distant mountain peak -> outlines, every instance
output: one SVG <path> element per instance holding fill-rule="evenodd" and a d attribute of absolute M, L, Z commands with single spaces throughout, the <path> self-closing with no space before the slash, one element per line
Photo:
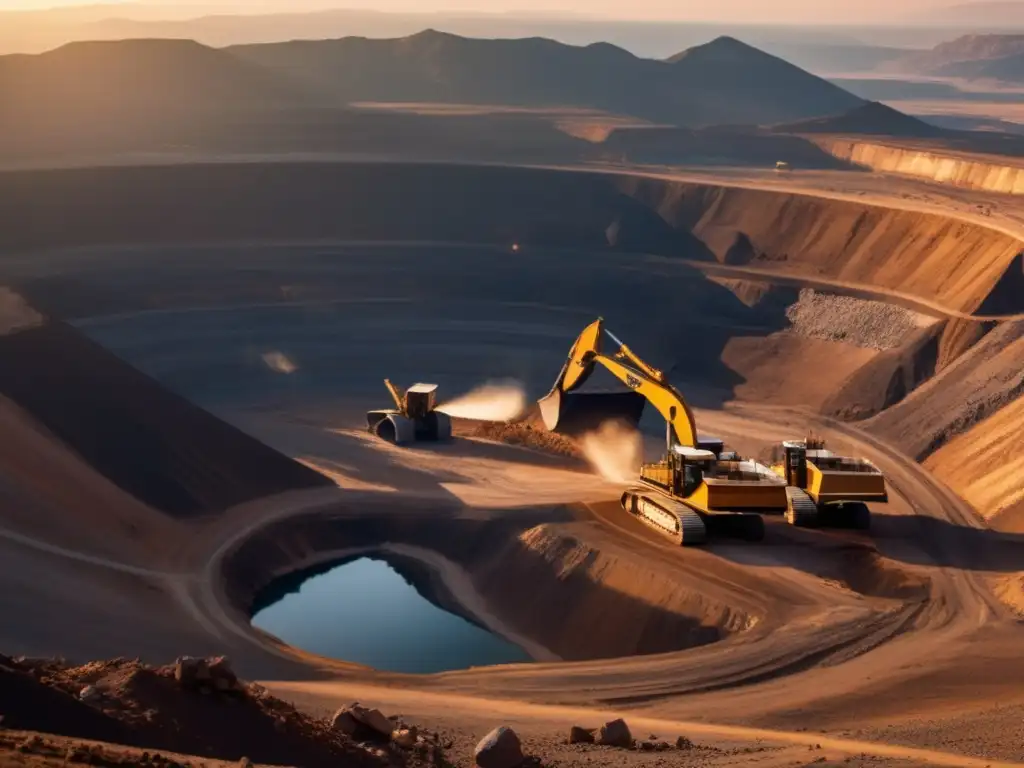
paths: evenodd
<path fill-rule="evenodd" d="M 712 62 L 741 62 L 745 60 L 756 60 L 773 57 L 763 51 L 730 36 L 723 35 L 716 38 L 707 43 L 689 48 L 667 59 L 671 63 L 677 63 L 687 60 L 697 60 Z"/>
<path fill-rule="evenodd" d="M 130 39 L 85 41 L 75 41 L 67 43 L 55 49 L 50 53 L 62 52 L 67 53 L 105 51 L 115 51 L 121 53 L 125 53 L 137 50 L 151 52 L 210 50 L 207 46 L 190 39 L 174 38 L 134 38 Z"/>
<path fill-rule="evenodd" d="M 427 28 L 414 34 L 408 35 L 406 39 L 413 40 L 436 40 L 465 39 L 455 34 L 442 31 L 432 28 Z"/>

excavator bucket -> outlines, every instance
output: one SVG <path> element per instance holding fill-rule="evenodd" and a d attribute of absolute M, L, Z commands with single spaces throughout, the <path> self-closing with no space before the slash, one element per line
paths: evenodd
<path fill-rule="evenodd" d="M 538 401 L 542 418 L 548 430 L 570 436 L 578 436 L 597 429 L 606 422 L 617 421 L 637 427 L 643 412 L 646 401 L 644 397 L 634 392 L 577 392 L 565 393 L 556 387 L 546 396 Z"/>

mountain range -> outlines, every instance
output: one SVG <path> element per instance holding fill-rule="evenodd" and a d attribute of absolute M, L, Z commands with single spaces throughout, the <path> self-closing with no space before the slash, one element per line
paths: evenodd
<path fill-rule="evenodd" d="M 906 56 L 889 63 L 886 67 L 892 70 L 921 76 L 959 78 L 971 80 L 996 80 L 1013 83 L 1024 82 L 1024 34 L 971 34 L 938 45 L 931 49 Z"/>
<path fill-rule="evenodd" d="M 848 110 L 863 104 L 861 99 L 826 81 L 733 38 L 724 37 L 687 50 L 665 61 L 640 58 L 609 44 L 571 46 L 546 39 L 480 40 L 430 30 L 404 38 L 377 40 L 361 38 L 254 45 L 214 49 L 190 41 L 162 40 L 74 43 L 44 54 L 0 56 L 0 114 L 8 120 L 46 125 L 159 114 L 190 119 L 193 113 L 341 108 L 356 102 L 434 102 L 590 109 L 630 116 L 651 122 L 692 127 L 725 124 L 766 124 L 806 119 Z"/>

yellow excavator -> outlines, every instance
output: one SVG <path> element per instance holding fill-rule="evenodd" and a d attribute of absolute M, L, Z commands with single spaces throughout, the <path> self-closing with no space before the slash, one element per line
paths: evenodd
<path fill-rule="evenodd" d="M 755 541 L 764 538 L 763 513 L 785 514 L 788 504 L 786 481 L 768 467 L 724 451 L 721 440 L 699 439 L 693 413 L 678 390 L 668 382 L 664 373 L 641 360 L 632 350 L 604 328 L 602 318 L 586 327 L 574 344 L 550 393 L 539 401 L 542 420 L 550 431 L 577 434 L 611 418 L 621 418 L 637 425 L 645 403 L 650 403 L 666 421 L 666 455 L 658 462 L 641 464 L 639 484 L 626 490 L 621 497 L 622 506 L 641 521 L 683 545 L 704 543 L 708 536 L 729 536 Z M 577 392 L 599 365 L 632 390 L 625 393 Z M 606 336 L 616 347 L 609 355 L 603 350 Z"/>

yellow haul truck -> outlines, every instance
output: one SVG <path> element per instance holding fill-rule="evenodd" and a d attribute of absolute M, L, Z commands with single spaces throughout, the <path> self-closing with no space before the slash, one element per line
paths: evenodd
<path fill-rule="evenodd" d="M 547 429 L 572 434 L 618 417 L 637 423 L 645 403 L 650 403 L 666 421 L 666 455 L 659 461 L 641 465 L 639 484 L 626 490 L 621 497 L 622 507 L 642 521 L 682 545 L 699 544 L 711 536 L 730 536 L 756 541 L 764 537 L 763 513 L 784 514 L 788 508 L 786 481 L 766 466 L 725 453 L 721 441 L 698 439 L 694 415 L 679 391 L 668 382 L 663 372 L 646 364 L 603 326 L 600 318 L 580 333 L 550 393 L 538 402 Z M 632 391 L 624 393 L 590 393 L 576 392 L 600 365 Z M 609 355 L 603 348 L 605 336 L 616 345 Z"/>
<path fill-rule="evenodd" d="M 789 500 L 786 516 L 789 523 L 804 527 L 835 527 L 865 530 L 870 528 L 870 512 L 867 502 L 888 502 L 884 475 L 874 464 L 865 459 L 838 455 L 826 449 L 824 440 L 812 436 L 800 441 L 787 441 L 774 448 L 772 470 L 786 481 Z"/>

